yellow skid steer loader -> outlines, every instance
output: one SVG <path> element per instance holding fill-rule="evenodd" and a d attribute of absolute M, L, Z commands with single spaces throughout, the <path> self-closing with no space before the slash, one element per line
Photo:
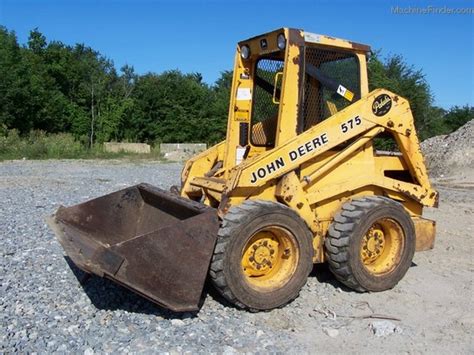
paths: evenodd
<path fill-rule="evenodd" d="M 315 263 L 328 262 L 330 269 L 339 281 L 356 291 L 382 291 L 394 287 L 409 269 L 415 251 L 431 249 L 434 243 L 435 222 L 422 217 L 423 206 L 438 206 L 438 193 L 431 187 L 420 148 L 409 103 L 397 94 L 380 88 L 369 93 L 366 62 L 370 48 L 365 45 L 294 29 L 284 28 L 237 43 L 226 140 L 187 161 L 182 173 L 181 187 L 168 192 L 146 184 L 141 184 L 71 207 L 61 209 L 49 220 L 68 256 L 83 270 L 113 280 L 159 304 L 174 311 L 198 310 L 205 280 L 208 276 L 220 293 L 238 307 L 253 310 L 265 310 L 282 306 L 297 297 Z M 375 139 L 393 142 L 393 151 L 376 150 Z"/>

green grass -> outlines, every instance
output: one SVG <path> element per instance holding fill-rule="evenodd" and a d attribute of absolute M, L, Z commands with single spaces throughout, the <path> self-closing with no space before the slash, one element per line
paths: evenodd
<path fill-rule="evenodd" d="M 143 154 L 123 152 L 114 153 L 104 151 L 102 144 L 97 144 L 90 148 L 74 138 L 71 134 L 64 133 L 52 134 L 48 134 L 42 131 L 33 131 L 27 136 L 20 136 L 17 130 L 9 130 L 0 136 L 0 161 L 7 160 L 24 159 L 119 159 L 123 158 L 130 159 L 162 159 L 158 147 L 152 149 L 151 153 L 147 154 Z"/>

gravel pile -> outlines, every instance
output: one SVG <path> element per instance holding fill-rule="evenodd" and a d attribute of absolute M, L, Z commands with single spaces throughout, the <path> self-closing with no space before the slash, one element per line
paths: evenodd
<path fill-rule="evenodd" d="M 474 170 L 474 120 L 471 120 L 456 131 L 448 135 L 437 136 L 426 140 L 421 143 L 422 150 L 425 155 L 425 159 L 431 176 L 436 177 L 442 177 Z"/>

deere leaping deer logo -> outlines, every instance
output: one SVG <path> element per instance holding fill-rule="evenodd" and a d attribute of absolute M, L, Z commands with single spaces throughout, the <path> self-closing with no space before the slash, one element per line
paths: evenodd
<path fill-rule="evenodd" d="M 375 116 L 382 116 L 388 113 L 390 110 L 392 106 L 392 100 L 390 96 L 386 94 L 382 94 L 378 96 L 377 96 L 374 101 L 372 105 L 372 110 Z"/>

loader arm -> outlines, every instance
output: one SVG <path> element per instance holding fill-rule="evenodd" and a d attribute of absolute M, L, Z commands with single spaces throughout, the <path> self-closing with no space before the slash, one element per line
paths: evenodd
<path fill-rule="evenodd" d="M 393 189 L 407 195 L 425 206 L 435 206 L 437 202 L 437 192 L 431 187 L 415 130 L 413 119 L 408 102 L 395 94 L 383 89 L 377 89 L 370 94 L 279 147 L 259 156 L 236 167 L 231 172 L 231 177 L 227 187 L 229 192 L 236 188 L 257 188 L 263 186 L 269 182 L 295 170 L 303 164 L 325 152 L 362 135 L 372 129 L 379 127 L 386 131 L 393 133 L 415 183 L 389 184 Z M 391 103 L 385 102 L 386 107 L 390 106 L 389 110 L 382 115 L 375 115 L 376 106 L 384 104 L 383 100 L 388 97 Z M 300 176 L 300 181 L 307 184 L 306 177 Z M 382 112 L 379 106 L 378 113 Z M 384 182 L 382 188 L 387 186 Z"/>
<path fill-rule="evenodd" d="M 222 162 L 225 148 L 225 141 L 222 141 L 197 155 L 187 161 L 182 171 L 181 178 L 181 197 L 188 197 L 192 196 L 193 192 L 198 192 L 201 190 L 193 188 L 190 184 L 190 176 L 205 176 L 215 167 L 218 162 Z"/>

